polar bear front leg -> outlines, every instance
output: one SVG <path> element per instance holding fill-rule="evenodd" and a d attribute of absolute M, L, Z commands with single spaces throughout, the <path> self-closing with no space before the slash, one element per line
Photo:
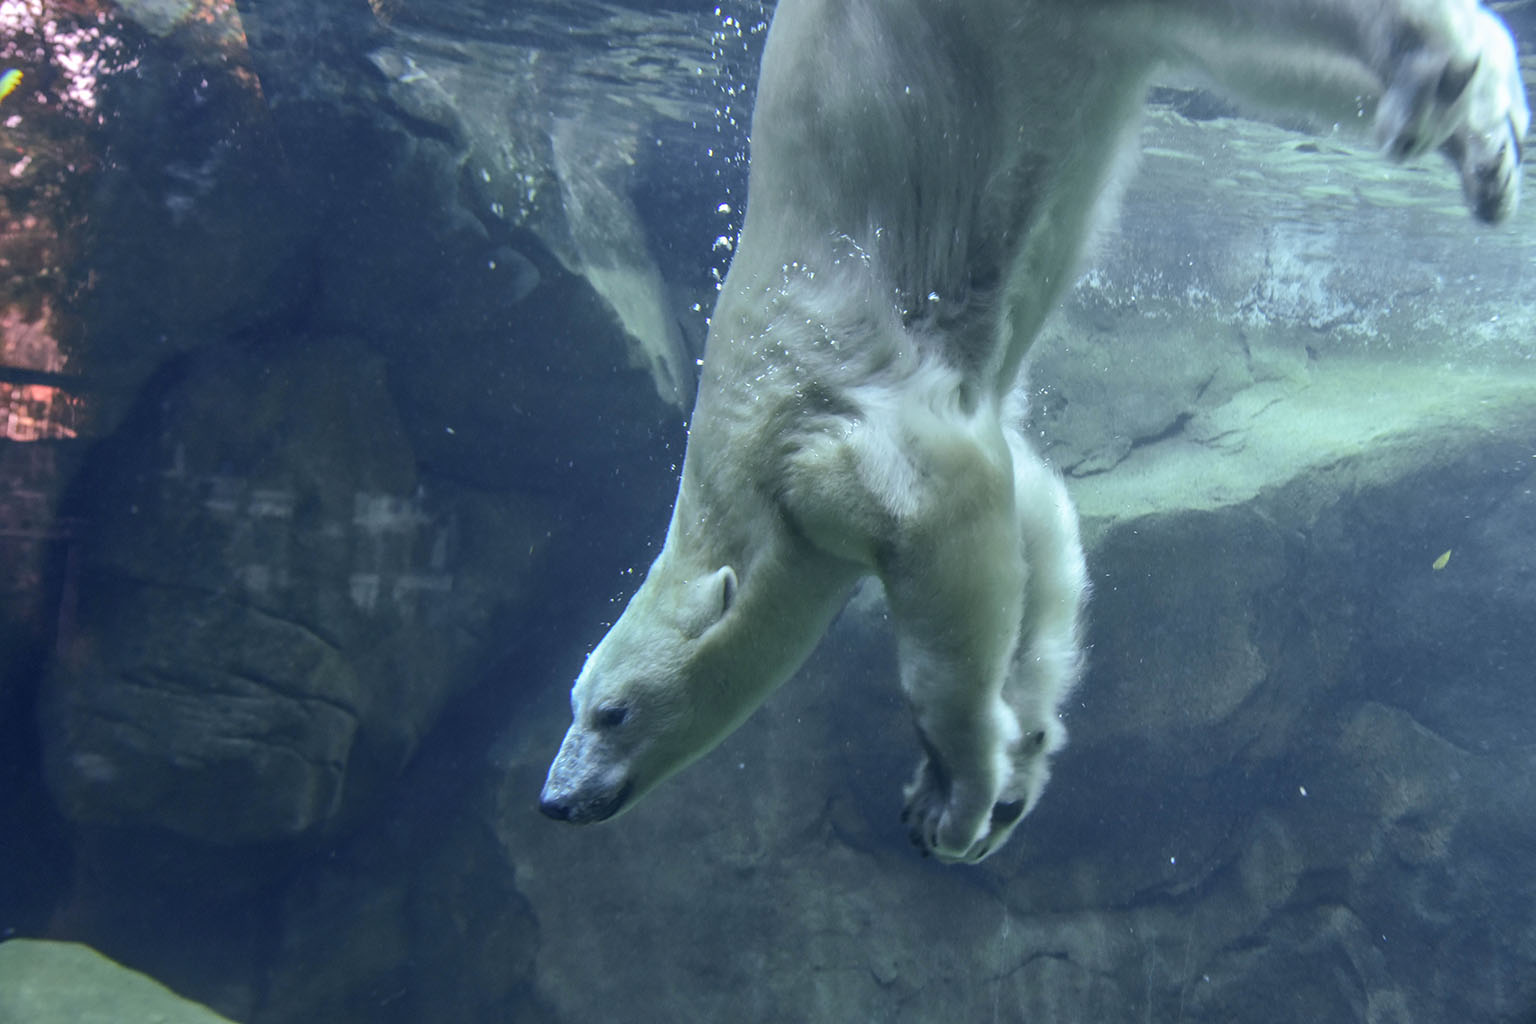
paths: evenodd
<path fill-rule="evenodd" d="M 1468 203 L 1479 219 L 1496 224 L 1510 218 L 1518 204 L 1523 142 L 1531 121 L 1513 38 L 1497 15 L 1475 0 L 1372 0 L 1368 3 L 1337 0 L 1192 0 L 1187 9 L 1193 20 L 1169 15 L 1182 5 L 1132 4 L 1143 16 L 1118 18 L 1114 27 L 1140 48 L 1143 36 L 1167 35 L 1166 41 L 1234 93 L 1275 107 L 1308 109 L 1328 122 L 1374 105 L 1373 135 L 1389 157 L 1402 161 L 1439 149 L 1457 166 Z"/>
<path fill-rule="evenodd" d="M 1389 65 L 1387 88 L 1376 110 L 1376 137 L 1394 159 L 1406 159 L 1431 149 L 1441 149 L 1458 168 L 1467 202 L 1480 219 L 1499 224 L 1512 214 L 1517 204 L 1523 140 L 1529 128 L 1530 116 L 1513 39 L 1499 17 L 1479 4 L 1456 0 L 1401 0 L 1405 20 L 1388 45 L 1396 66 Z M 1417 10 L 1427 2 L 1430 12 Z"/>
<path fill-rule="evenodd" d="M 907 792 L 904 819 L 915 844 L 943 861 L 979 860 L 1000 795 L 1010 787 L 1013 768 L 1010 753 L 1021 737 L 1018 719 L 1002 693 L 1021 620 L 1024 568 L 1010 488 L 962 486 L 946 492 L 943 510 L 918 530 L 907 529 L 881 571 L 897 628 L 901 680 L 925 753 Z"/>

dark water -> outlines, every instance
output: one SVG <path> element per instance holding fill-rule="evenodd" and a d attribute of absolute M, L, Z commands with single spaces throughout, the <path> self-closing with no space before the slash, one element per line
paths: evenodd
<path fill-rule="evenodd" d="M 562 2 L 0 0 L 0 70 L 22 71 L 0 119 L 0 938 L 83 943 L 236 1021 L 1536 1021 L 1536 694 L 1536 357 L 1533 207 L 1496 230 L 1472 222 L 1445 167 L 1394 168 L 1331 129 L 1245 120 L 1183 80 L 1154 92 L 1124 207 L 1035 351 L 1031 435 L 1065 476 L 1082 515 L 1093 584 L 1088 675 L 1066 709 L 1072 737 L 1044 800 L 1007 849 L 977 868 L 942 868 L 911 851 L 897 816 L 915 752 L 879 595 L 860 593 L 802 673 L 720 748 L 613 824 L 577 831 L 537 816 L 538 785 L 566 722 L 568 685 L 657 552 L 674 492 L 706 321 L 745 200 L 747 123 L 766 4 Z M 149 1021 L 118 976 L 57 959 L 54 947 L 0 944 L 0 1021 L 84 1019 L 76 997 Z M 1536 40 L 1528 4 L 1499 6 L 1521 40 Z"/>

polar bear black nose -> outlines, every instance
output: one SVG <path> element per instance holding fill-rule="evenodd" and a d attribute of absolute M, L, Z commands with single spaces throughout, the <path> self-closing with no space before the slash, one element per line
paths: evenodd
<path fill-rule="evenodd" d="M 541 797 L 539 807 L 542 814 L 552 819 L 562 821 L 568 820 L 570 816 L 570 808 L 568 804 L 555 800 Z"/>

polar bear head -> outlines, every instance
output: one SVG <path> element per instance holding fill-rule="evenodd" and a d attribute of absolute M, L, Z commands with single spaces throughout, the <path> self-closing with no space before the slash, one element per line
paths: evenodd
<path fill-rule="evenodd" d="M 588 658 L 570 693 L 573 721 L 552 764 L 539 803 L 547 816 L 576 823 L 599 822 L 622 812 L 647 791 L 706 751 L 751 710 L 750 690 L 732 670 L 732 622 L 738 590 L 737 574 L 729 565 L 700 573 L 679 573 L 665 550 L 620 618 Z"/>
<path fill-rule="evenodd" d="M 572 722 L 552 763 L 540 798 L 540 809 L 549 817 L 575 823 L 601 822 L 627 809 L 648 791 L 713 748 L 801 665 L 842 605 L 862 570 L 818 551 L 780 509 L 766 504 L 723 500 L 720 493 L 743 493 L 744 487 L 705 488 L 686 464 L 683 484 L 664 546 L 620 618 L 589 656 L 571 691 Z"/>

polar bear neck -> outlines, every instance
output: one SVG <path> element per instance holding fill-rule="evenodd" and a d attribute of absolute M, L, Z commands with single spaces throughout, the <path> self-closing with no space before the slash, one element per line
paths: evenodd
<path fill-rule="evenodd" d="M 728 565 L 737 575 L 736 592 L 727 613 L 701 636 L 689 660 L 689 675 L 729 691 L 729 698 L 710 703 L 727 717 L 715 725 L 719 736 L 734 728 L 802 664 L 844 603 L 863 571 L 858 565 L 826 556 L 799 534 L 778 508 L 758 503 L 760 514 L 750 515 L 732 510 L 749 503 L 718 502 L 686 469 L 664 546 L 634 602 L 644 606 L 650 589 L 659 595 L 674 593 Z"/>

